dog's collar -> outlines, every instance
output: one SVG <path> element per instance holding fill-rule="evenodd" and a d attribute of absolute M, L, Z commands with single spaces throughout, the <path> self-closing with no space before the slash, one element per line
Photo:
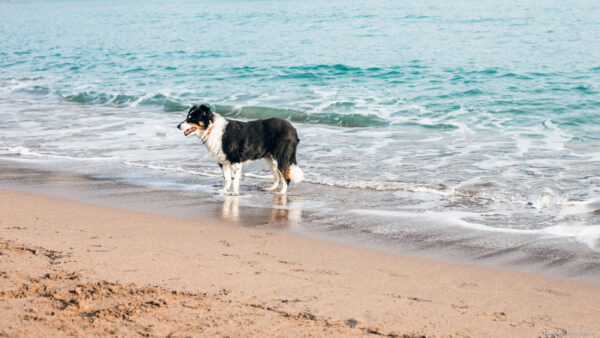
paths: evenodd
<path fill-rule="evenodd" d="M 202 140 L 201 138 L 203 144 L 204 144 L 208 141 L 208 137 L 210 133 L 214 127 L 214 123 L 212 123 L 210 127 L 207 130 L 205 134 L 202 138 Z"/>

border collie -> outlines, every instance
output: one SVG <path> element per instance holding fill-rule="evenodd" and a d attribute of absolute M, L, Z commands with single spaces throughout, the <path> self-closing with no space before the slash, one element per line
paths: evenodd
<path fill-rule="evenodd" d="M 274 118 L 244 122 L 227 119 L 215 113 L 206 105 L 194 106 L 189 109 L 186 120 L 177 125 L 178 129 L 183 130 L 185 136 L 195 134 L 207 148 L 210 154 L 218 163 L 222 170 L 225 181 L 225 185 L 221 192 L 228 193 L 233 182 L 233 195 L 239 195 L 239 187 L 243 163 L 257 160 L 264 159 L 270 167 L 274 176 L 274 184 L 267 190 L 275 191 L 281 181 L 282 187 L 277 194 L 286 194 L 290 182 L 299 183 L 303 178 L 303 174 L 296 161 L 296 148 L 299 142 L 296 130 L 288 121 L 278 118 Z"/>

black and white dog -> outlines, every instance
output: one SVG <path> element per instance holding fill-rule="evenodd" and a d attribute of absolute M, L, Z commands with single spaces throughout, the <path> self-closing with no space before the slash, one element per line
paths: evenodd
<path fill-rule="evenodd" d="M 209 153 L 219 164 L 222 170 L 225 181 L 225 185 L 222 191 L 227 193 L 233 181 L 233 195 L 238 195 L 243 163 L 264 158 L 274 174 L 274 184 L 267 190 L 275 191 L 281 181 L 282 187 L 277 194 L 286 194 L 290 182 L 299 183 L 303 178 L 303 174 L 297 164 L 296 157 L 296 148 L 299 142 L 296 130 L 288 121 L 278 118 L 274 118 L 245 122 L 227 119 L 211 111 L 209 107 L 204 105 L 198 106 L 194 105 L 189 111 L 186 120 L 177 126 L 186 135 L 195 134 L 208 149 Z"/>

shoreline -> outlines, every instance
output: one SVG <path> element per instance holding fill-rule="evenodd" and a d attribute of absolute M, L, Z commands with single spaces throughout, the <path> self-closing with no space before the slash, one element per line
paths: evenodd
<path fill-rule="evenodd" d="M 205 219 L 188 220 L 146 213 L 123 210 L 14 191 L 0 190 L 0 236 L 3 240 L 1 306 L 8 312 L 0 327 L 15 334 L 29 335 L 53 328 L 64 334 L 70 333 L 54 326 L 65 321 L 50 314 L 68 310 L 68 327 L 82 334 L 108 333 L 126 320 L 110 315 L 125 304 L 133 304 L 127 315 L 127 324 L 120 333 L 168 334 L 169 330 L 191 334 L 240 334 L 249 329 L 256 334 L 283 334 L 291 332 L 310 335 L 362 335 L 373 333 L 388 335 L 481 336 L 543 336 L 544 331 L 561 330 L 600 331 L 596 316 L 600 299 L 600 287 L 582 282 L 559 280 L 517 272 L 441 262 L 425 258 L 405 257 L 369 249 L 305 237 L 274 229 L 234 227 Z M 41 285 L 58 293 L 50 299 L 67 299 L 78 286 L 84 296 L 88 290 L 108 285 L 116 294 L 101 299 L 83 298 L 85 305 L 49 311 L 49 297 L 33 292 L 19 293 L 25 298 L 11 297 L 15 290 L 33 290 Z M 184 318 L 212 316 L 183 306 L 189 299 L 197 299 L 202 294 L 204 308 L 216 308 L 211 324 L 201 320 L 195 326 L 187 327 L 184 322 L 160 319 L 176 313 Z M 146 293 L 162 295 L 165 305 L 156 299 L 145 297 Z M 105 313 L 105 318 L 89 319 L 89 313 Z M 177 296 L 178 292 L 191 294 Z"/>
<path fill-rule="evenodd" d="M 302 207 L 303 203 L 315 201 L 302 201 L 302 195 L 278 196 L 254 191 L 250 197 L 233 197 L 193 191 L 183 191 L 166 188 L 137 185 L 110 175 L 96 174 L 87 174 L 59 171 L 47 164 L 41 165 L 37 161 L 27 162 L 0 159 L 0 189 L 15 190 L 126 210 L 157 214 L 190 220 L 202 218 L 236 227 L 284 230 L 290 233 L 316 239 L 366 248 L 402 256 L 426 258 L 444 262 L 470 265 L 529 273 L 557 279 L 577 280 L 600 285 L 600 267 L 597 262 L 598 253 L 590 250 L 575 241 L 558 238 L 538 238 L 526 235 L 521 236 L 496 238 L 499 234 L 492 232 L 475 232 L 463 236 L 464 241 L 455 239 L 447 227 L 426 225 L 430 230 L 419 232 L 417 225 L 398 223 L 398 227 L 408 229 L 400 238 L 387 238 L 364 232 L 358 228 L 338 222 L 321 221 L 320 215 L 310 208 Z M 473 242 L 493 241 L 512 240 L 511 244 L 498 247 L 472 246 Z M 267 205 L 249 203 L 251 199 L 258 198 L 263 199 L 273 197 Z M 418 224 L 436 222 L 424 217 Z M 398 220 L 381 218 L 390 225 Z"/>

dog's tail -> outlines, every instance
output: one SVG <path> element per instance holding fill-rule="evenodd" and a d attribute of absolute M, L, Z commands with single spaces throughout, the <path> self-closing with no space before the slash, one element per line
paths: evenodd
<path fill-rule="evenodd" d="M 290 167 L 290 179 L 292 183 L 299 183 L 303 180 L 304 176 L 302 171 L 298 165 L 296 164 L 292 164 Z"/>

